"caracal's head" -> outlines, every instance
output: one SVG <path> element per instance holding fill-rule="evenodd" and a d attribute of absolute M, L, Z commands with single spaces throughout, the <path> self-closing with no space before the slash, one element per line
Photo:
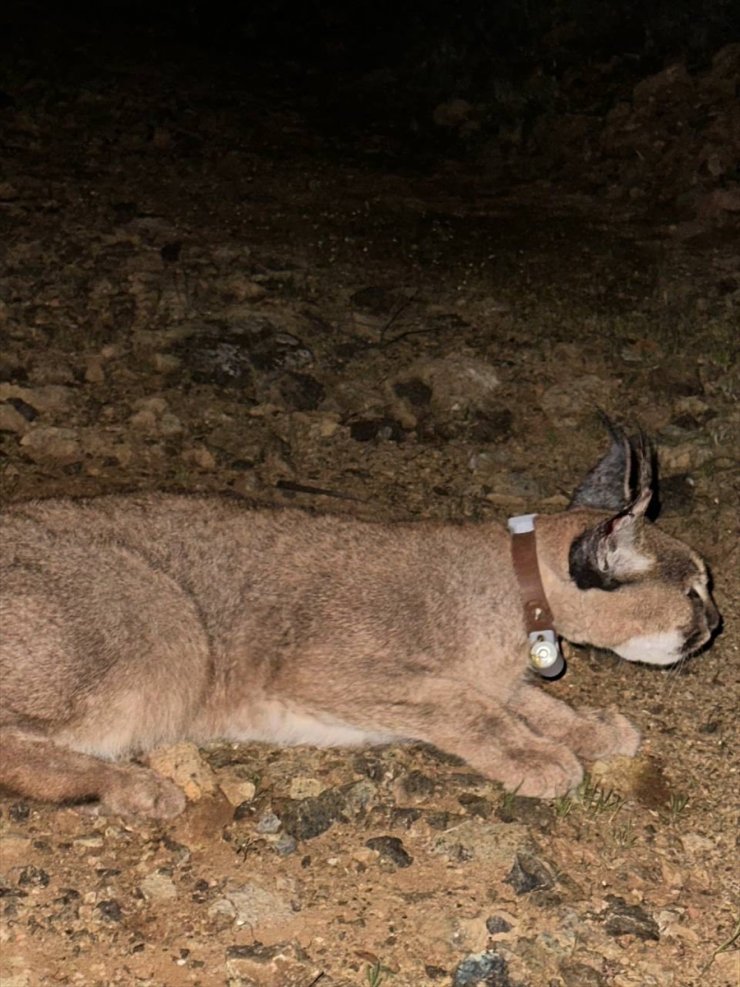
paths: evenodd
<path fill-rule="evenodd" d="M 655 473 L 654 456 L 644 435 L 630 439 L 608 422 L 612 437 L 611 448 L 575 490 L 568 513 L 570 531 L 567 562 L 569 585 L 581 592 L 569 595 L 580 615 L 572 624 L 572 636 L 563 628 L 563 636 L 611 649 L 626 660 L 669 666 L 701 648 L 709 641 L 721 621 L 712 597 L 707 567 L 699 555 L 682 542 L 659 530 L 647 517 L 653 497 Z"/>

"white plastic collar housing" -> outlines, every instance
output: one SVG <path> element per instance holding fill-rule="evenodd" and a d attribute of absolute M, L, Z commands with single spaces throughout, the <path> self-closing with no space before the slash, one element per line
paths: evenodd
<path fill-rule="evenodd" d="M 530 532 L 534 530 L 534 520 L 537 514 L 526 514 L 509 518 L 507 523 L 509 529 L 512 534 L 522 534 Z"/>

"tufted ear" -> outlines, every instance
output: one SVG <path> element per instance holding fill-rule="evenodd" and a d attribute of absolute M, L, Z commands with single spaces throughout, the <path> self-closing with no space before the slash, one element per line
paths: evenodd
<path fill-rule="evenodd" d="M 587 529 L 573 540 L 569 550 L 569 576 L 580 589 L 614 590 L 624 583 L 631 581 L 652 567 L 653 560 L 642 552 L 640 533 L 651 496 L 650 490 L 625 510 Z"/>
<path fill-rule="evenodd" d="M 596 465 L 590 470 L 574 492 L 569 505 L 570 509 L 585 507 L 604 510 L 621 511 L 645 503 L 638 513 L 644 515 L 651 501 L 654 481 L 653 452 L 645 435 L 641 432 L 630 438 L 602 413 L 602 417 L 611 437 L 610 447 Z"/>

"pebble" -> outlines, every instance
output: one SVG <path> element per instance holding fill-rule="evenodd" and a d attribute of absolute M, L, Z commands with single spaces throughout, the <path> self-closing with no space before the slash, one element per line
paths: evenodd
<path fill-rule="evenodd" d="M 407 773 L 394 784 L 394 793 L 398 796 L 404 796 L 422 800 L 433 793 L 436 787 L 434 780 L 419 770 L 414 770 Z"/>
<path fill-rule="evenodd" d="M 216 781 L 212 770 L 195 745 L 187 741 L 164 748 L 160 748 L 149 753 L 147 760 L 149 766 L 164 777 L 171 780 L 182 789 L 189 801 L 198 801 L 205 795 L 213 794 L 216 789 Z"/>
<path fill-rule="evenodd" d="M 154 871 L 142 880 L 140 884 L 140 888 L 146 899 L 159 901 L 172 900 L 177 897 L 177 888 L 174 882 L 170 876 L 160 871 Z"/>
<path fill-rule="evenodd" d="M 277 800 L 274 807 L 282 823 L 283 829 L 298 840 L 306 840 L 316 837 L 331 827 L 338 819 L 342 818 L 343 800 L 338 792 L 329 788 L 318 796 L 297 800 L 293 799 Z"/>
<path fill-rule="evenodd" d="M 217 779 L 218 786 L 226 798 L 232 806 L 236 807 L 246 802 L 250 802 L 254 799 L 256 792 L 256 785 L 250 780 L 242 778 L 237 775 L 224 774 L 223 772 L 219 772 Z"/>
<path fill-rule="evenodd" d="M 659 940 L 660 936 L 658 924 L 640 905 L 630 905 L 622 897 L 611 895 L 607 897 L 607 907 L 601 914 L 607 934 L 616 937 L 624 935 L 633 935 L 643 940 Z"/>
<path fill-rule="evenodd" d="M 50 878 L 47 872 L 32 865 L 27 865 L 21 872 L 18 878 L 18 885 L 22 887 L 45 887 L 49 885 Z"/>
<path fill-rule="evenodd" d="M 362 816 L 365 812 L 378 801 L 378 787 L 368 780 L 362 780 L 343 787 L 341 793 L 343 804 L 343 814 L 349 817 Z"/>
<path fill-rule="evenodd" d="M 402 842 L 399 838 L 390 836 L 382 836 L 368 839 L 365 844 L 366 847 L 377 852 L 380 856 L 381 861 L 390 863 L 398 868 L 404 868 L 409 866 L 413 863 L 413 859 L 406 850 Z"/>
<path fill-rule="evenodd" d="M 261 816 L 257 823 L 256 829 L 258 833 L 267 834 L 273 834 L 279 832 L 282 825 L 280 818 L 274 812 L 267 812 Z"/>
<path fill-rule="evenodd" d="M 123 912 L 119 903 L 114 899 L 100 901 L 96 906 L 96 909 L 104 920 L 109 922 L 116 923 L 120 921 L 123 917 Z"/>
<path fill-rule="evenodd" d="M 486 987 L 515 987 L 508 975 L 506 961 L 498 953 L 491 951 L 486 951 L 478 954 L 471 954 L 463 959 L 457 967 L 453 977 L 453 987 L 473 987 L 473 985 L 482 984 Z"/>
<path fill-rule="evenodd" d="M 182 454 L 182 458 L 184 462 L 191 464 L 205 471 L 213 471 L 217 465 L 215 457 L 205 445 L 197 445 L 184 450 Z"/>
<path fill-rule="evenodd" d="M 534 891 L 548 889 L 554 886 L 554 876 L 551 867 L 534 854 L 526 852 L 518 852 L 515 857 L 514 864 L 504 882 L 510 884 L 518 896 Z"/>
<path fill-rule="evenodd" d="M 257 984 L 261 987 L 304 987 L 317 982 L 317 977 L 321 977 L 321 971 L 312 965 L 305 951 L 296 942 L 285 942 L 267 946 L 256 942 L 245 945 L 236 945 L 228 947 L 226 951 L 226 961 L 227 987 L 252 987 Z"/>
<path fill-rule="evenodd" d="M 92 384 L 102 384 L 105 380 L 105 373 L 103 365 L 103 359 L 99 356 L 92 356 L 87 359 L 85 369 L 85 381 Z"/>
<path fill-rule="evenodd" d="M 280 833 L 275 839 L 274 843 L 272 844 L 276 852 L 281 856 L 287 856 L 295 852 L 297 848 L 297 842 L 294 837 L 286 833 Z"/>
<path fill-rule="evenodd" d="M 291 799 L 300 800 L 307 798 L 318 796 L 325 787 L 318 778 L 302 776 L 295 776 L 291 781 L 289 791 L 289 795 Z"/>

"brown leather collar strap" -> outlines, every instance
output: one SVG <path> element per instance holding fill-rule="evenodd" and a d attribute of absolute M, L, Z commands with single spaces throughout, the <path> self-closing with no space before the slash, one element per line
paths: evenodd
<path fill-rule="evenodd" d="M 524 621 L 529 643 L 529 657 L 531 665 L 545 679 L 559 678 L 565 670 L 565 663 L 560 649 L 554 624 L 554 618 L 548 603 L 543 586 L 537 557 L 536 536 L 534 527 L 535 515 L 522 515 L 508 519 L 508 526 L 511 533 L 511 548 L 513 567 L 519 586 L 519 591 L 523 607 Z"/>
<path fill-rule="evenodd" d="M 526 532 L 511 534 L 511 549 L 513 565 L 518 582 L 524 610 L 526 629 L 528 633 L 547 630 L 554 630 L 554 619 L 547 600 L 541 578 L 537 556 L 536 539 L 534 529 Z"/>

